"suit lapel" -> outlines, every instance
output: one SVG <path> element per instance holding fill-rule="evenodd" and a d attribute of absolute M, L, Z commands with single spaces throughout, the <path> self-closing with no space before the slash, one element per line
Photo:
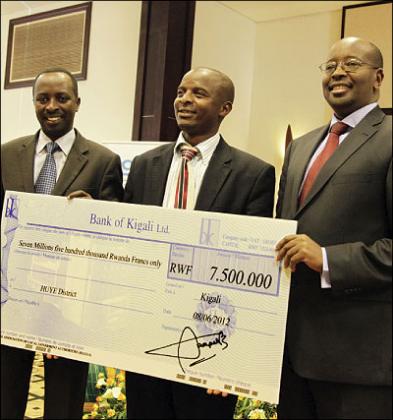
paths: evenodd
<path fill-rule="evenodd" d="M 151 181 L 149 190 L 145 192 L 145 201 L 150 204 L 155 205 L 161 206 L 163 202 L 165 191 L 166 184 L 169 171 L 173 156 L 175 143 L 164 151 L 154 157 L 152 163 L 152 170 Z"/>
<path fill-rule="evenodd" d="M 207 211 L 210 210 L 218 194 L 227 178 L 232 170 L 231 165 L 232 158 L 231 149 L 221 136 L 220 141 L 215 150 L 207 168 L 204 176 L 195 207 L 196 210 L 203 210 Z"/>
<path fill-rule="evenodd" d="M 22 146 L 19 152 L 19 160 L 18 164 L 20 165 L 22 178 L 23 178 L 24 190 L 26 192 L 34 192 L 34 178 L 33 180 L 34 172 L 34 159 L 36 143 L 37 133 L 36 135 L 29 137 L 26 141 Z"/>
<path fill-rule="evenodd" d="M 317 193 L 323 188 L 333 175 L 347 160 L 353 154 L 372 136 L 377 132 L 385 114 L 378 107 L 372 111 L 356 126 L 346 138 L 332 156 L 323 167 L 317 177 L 311 189 L 302 206 L 300 206 L 297 213 L 298 213 L 311 202 Z"/>
<path fill-rule="evenodd" d="M 313 132 L 301 139 L 297 146 L 298 148 L 296 155 L 296 159 L 290 164 L 295 168 L 299 168 L 292 174 L 291 172 L 292 179 L 286 181 L 292 185 L 291 197 L 289 214 L 293 216 L 297 213 L 298 197 L 303 179 L 309 162 L 322 140 L 326 135 L 329 126 L 325 126 Z"/>
<path fill-rule="evenodd" d="M 87 155 L 89 150 L 87 143 L 83 137 L 81 136 L 79 132 L 75 130 L 76 132 L 76 138 L 68 156 L 62 171 L 61 172 L 58 180 L 52 193 L 54 195 L 64 195 L 67 189 L 74 181 L 88 161 Z"/>

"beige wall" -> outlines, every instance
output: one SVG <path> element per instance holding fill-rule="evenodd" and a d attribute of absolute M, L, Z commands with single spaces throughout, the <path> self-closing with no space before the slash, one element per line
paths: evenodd
<path fill-rule="evenodd" d="M 86 81 L 80 81 L 79 86 L 81 101 L 81 106 L 75 120 L 75 126 L 88 137 L 99 142 L 108 141 L 129 141 L 131 138 L 138 52 L 141 2 L 137 1 L 101 1 L 93 2 L 88 70 L 88 77 Z M 35 9 L 31 13 L 27 10 L 21 13 L 1 17 L 1 84 L 2 88 L 1 103 L 1 143 L 16 137 L 33 133 L 39 128 L 34 112 L 31 93 L 31 88 L 3 89 L 6 52 L 6 44 L 8 36 L 8 25 L 9 19 L 79 3 L 70 1 L 64 1 L 56 4 Z"/>
<path fill-rule="evenodd" d="M 267 22 L 258 24 L 257 29 L 255 55 L 255 74 L 253 85 L 251 124 L 249 146 L 249 151 L 275 165 L 277 175 L 280 174 L 285 145 L 285 135 L 289 123 L 295 138 L 314 128 L 327 122 L 330 117 L 330 113 L 322 95 L 321 84 L 321 75 L 317 65 L 323 62 L 332 43 L 340 38 L 341 12 L 336 11 Z"/>
<path fill-rule="evenodd" d="M 214 1 L 198 1 L 196 5 L 192 62 L 192 67 L 204 66 L 214 68 L 224 72 L 232 79 L 235 85 L 235 99 L 233 109 L 223 122 L 221 128 L 222 135 L 233 145 L 244 150 L 248 150 L 248 145 L 251 110 L 251 100 L 253 85 L 255 40 L 256 30 L 256 24 L 250 20 Z"/>

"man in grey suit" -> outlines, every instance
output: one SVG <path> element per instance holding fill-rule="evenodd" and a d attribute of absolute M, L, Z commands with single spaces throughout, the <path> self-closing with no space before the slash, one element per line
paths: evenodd
<path fill-rule="evenodd" d="M 80 106 L 77 83 L 73 75 L 64 69 L 49 69 L 41 73 L 36 77 L 33 88 L 33 99 L 37 118 L 42 128 L 36 134 L 19 138 L 4 144 L 1 148 L 1 203 L 3 207 L 4 191 L 9 190 L 37 193 L 38 181 L 48 158 L 47 148 L 54 143 L 59 150 L 52 152 L 56 168 L 56 181 L 51 194 L 67 196 L 82 189 L 96 199 L 121 201 L 123 196 L 122 177 L 120 158 L 108 149 L 92 141 L 86 139 L 73 127 L 74 117 Z M 44 357 L 45 369 L 45 394 L 44 419 L 81 419 L 83 414 L 83 407 L 88 368 L 88 364 L 64 358 L 52 358 L 48 355 Z M 23 419 L 27 400 L 34 353 L 28 350 L 18 349 L 1 345 L 1 419 Z"/>
<path fill-rule="evenodd" d="M 278 418 L 282 419 L 291 418 L 392 418 L 391 394 L 392 366 L 391 352 L 392 338 L 391 278 L 392 246 L 392 120 L 382 112 L 377 103 L 384 74 L 382 55 L 374 44 L 352 36 L 336 42 L 331 48 L 327 62 L 321 65 L 323 94 L 334 112 L 331 122 L 326 126 L 317 129 L 294 141 L 287 149 L 281 178 L 277 214 L 281 218 L 298 220 L 298 234 L 285 237 L 277 245 L 277 258 L 293 271 L 287 323 L 287 330 Z M 314 162 L 320 161 L 330 142 L 335 137 L 338 143 L 316 172 Z M 334 127 L 342 127 L 338 133 Z"/>
<path fill-rule="evenodd" d="M 176 119 L 181 132 L 176 143 L 162 146 L 135 158 L 132 164 L 125 191 L 125 201 L 130 203 L 156 205 L 167 207 L 179 207 L 191 209 L 268 217 L 272 216 L 275 181 L 274 167 L 261 160 L 228 145 L 219 133 L 219 128 L 222 121 L 231 110 L 234 97 L 234 87 L 232 81 L 224 74 L 216 70 L 204 68 L 198 68 L 185 74 L 179 86 L 174 104 Z M 236 401 L 235 396 L 207 395 L 206 390 L 199 388 L 127 372 L 126 379 L 128 418 L 142 419 L 151 418 L 232 418 Z M 187 163 L 193 176 L 188 179 L 188 183 L 194 192 L 187 191 L 183 205 L 178 205 L 178 185 L 176 181 L 181 170 L 182 160 L 181 154 L 184 148 L 190 148 L 195 157 Z M 219 394 L 215 391 L 209 390 L 209 394 Z"/>

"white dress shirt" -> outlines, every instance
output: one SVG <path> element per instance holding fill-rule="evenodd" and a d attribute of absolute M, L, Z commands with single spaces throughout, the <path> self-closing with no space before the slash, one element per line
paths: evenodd
<path fill-rule="evenodd" d="M 199 152 L 192 160 L 187 163 L 190 175 L 189 182 L 193 184 L 188 186 L 193 192 L 194 198 L 191 208 L 194 208 L 205 173 L 211 158 L 220 140 L 220 134 L 216 133 L 215 135 L 195 146 Z M 181 131 L 177 140 L 167 180 L 163 202 L 163 207 L 173 208 L 175 201 L 177 180 L 181 166 L 182 159 L 180 151 L 180 144 L 188 144 Z"/>
<path fill-rule="evenodd" d="M 73 129 L 67 133 L 63 136 L 56 140 L 56 142 L 61 149 L 53 153 L 53 155 L 56 165 L 56 181 L 57 181 L 72 147 L 76 137 L 75 130 Z M 46 146 L 47 143 L 51 143 L 53 141 L 40 129 L 38 140 L 36 145 L 34 161 L 34 185 L 36 182 L 43 165 L 47 155 Z"/>

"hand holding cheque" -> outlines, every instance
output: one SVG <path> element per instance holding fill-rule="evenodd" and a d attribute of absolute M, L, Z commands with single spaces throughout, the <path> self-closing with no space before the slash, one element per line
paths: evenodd
<path fill-rule="evenodd" d="M 290 275 L 275 260 L 274 246 L 278 239 L 296 231 L 296 222 L 263 218 L 171 209 L 91 200 L 67 200 L 63 197 L 43 196 L 35 194 L 8 192 L 5 201 L 2 227 L 2 342 L 7 345 L 50 353 L 56 355 L 124 369 L 226 392 L 277 402 L 283 349 Z"/>

